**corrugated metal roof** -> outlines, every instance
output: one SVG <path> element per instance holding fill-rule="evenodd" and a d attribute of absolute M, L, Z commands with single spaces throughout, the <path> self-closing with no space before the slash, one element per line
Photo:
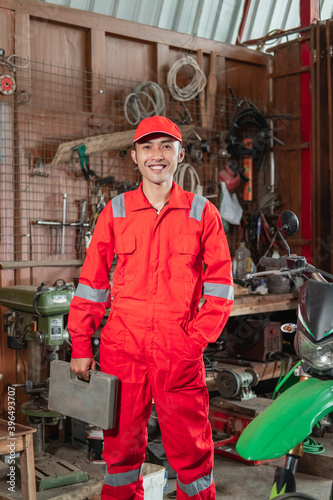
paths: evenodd
<path fill-rule="evenodd" d="M 246 0 L 108 0 L 40 0 L 45 2 L 93 12 L 187 34 L 213 40 L 235 44 L 242 19 Z M 252 39 L 262 38 L 274 30 L 289 30 L 300 26 L 300 0 L 251 0 L 249 10 L 240 42 Z M 319 0 L 320 21 L 333 17 L 333 9 L 332 0 Z M 273 42 L 269 46 L 286 41 L 286 37 Z"/>

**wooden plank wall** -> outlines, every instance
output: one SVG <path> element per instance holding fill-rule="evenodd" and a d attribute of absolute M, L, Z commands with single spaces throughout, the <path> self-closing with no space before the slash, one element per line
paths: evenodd
<path fill-rule="evenodd" d="M 82 105 L 82 121 L 87 124 L 89 116 L 90 135 L 94 135 L 94 117 L 110 106 L 110 119 L 106 125 L 108 133 L 113 131 L 112 96 L 99 93 L 104 86 L 103 75 L 112 75 L 116 78 L 136 81 L 151 80 L 165 86 L 167 73 L 174 61 L 189 53 L 196 59 L 198 49 L 203 50 L 203 66 L 206 76 L 209 71 L 209 58 L 212 51 L 217 51 L 217 102 L 214 121 L 216 127 L 225 127 L 223 104 L 230 95 L 227 87 L 231 86 L 237 97 L 245 97 L 268 107 L 268 67 L 271 57 L 245 48 L 212 41 L 95 14 L 44 3 L 34 0 L 2 0 L 0 8 L 0 48 L 4 48 L 7 55 L 14 53 L 31 61 L 59 66 L 59 82 L 62 76 L 60 68 L 66 67 L 90 75 L 94 75 L 88 97 L 76 87 L 72 97 L 51 111 L 36 113 L 38 125 L 34 134 L 30 132 L 31 142 L 27 147 L 26 142 L 29 126 L 29 117 L 24 106 L 13 108 L 17 117 L 14 129 L 14 114 L 6 125 L 7 133 L 11 135 L 15 150 L 14 165 L 7 164 L 7 168 L 14 172 L 15 198 L 7 198 L 0 203 L 6 203 L 6 210 L 10 206 L 19 223 L 15 230 L 15 242 L 21 245 L 21 251 L 15 255 L 23 264 L 2 269 L 0 274 L 1 286 L 24 284 L 40 285 L 41 281 L 52 283 L 59 277 L 59 269 L 52 260 L 43 268 L 38 261 L 25 263 L 33 254 L 33 248 L 24 242 L 31 229 L 23 217 L 28 202 L 38 204 L 38 200 L 28 200 L 24 193 L 24 181 L 29 170 L 29 155 L 38 156 L 42 143 L 56 136 L 61 137 L 61 132 L 54 123 L 54 116 L 59 113 L 70 114 L 73 108 Z M 0 388 L 1 392 L 12 382 L 23 382 L 23 368 L 19 355 L 6 347 L 6 338 L 1 324 L 1 345 L 0 372 L 4 375 Z M 62 264 L 61 277 L 69 282 L 80 270 L 60 256 L 56 265 Z M 12 235 L 1 234 L 2 242 L 12 256 Z M 33 94 L 34 85 L 44 84 L 34 80 L 25 81 L 25 89 Z M 0 111 L 9 102 L 7 97 L 0 95 Z M 68 140 L 83 137 L 73 130 Z M 56 208 L 51 205 L 42 213 L 46 216 Z M 4 412 L 3 398 L 1 398 L 0 414 Z M 54 189 L 61 188 L 61 180 L 58 185 L 54 185 Z M 124 122 L 123 127 L 131 128 Z"/>
<path fill-rule="evenodd" d="M 70 67 L 74 70 L 87 71 L 97 75 L 110 74 L 119 79 L 154 80 L 165 85 L 168 70 L 177 59 L 188 52 L 196 58 L 196 52 L 200 47 L 204 54 L 204 70 L 208 75 L 210 51 L 215 50 L 218 54 L 217 67 L 218 97 L 229 96 L 227 88 L 231 86 L 237 97 L 246 97 L 266 105 L 268 100 L 267 69 L 269 58 L 265 55 L 243 48 L 187 36 L 98 15 L 41 3 L 36 0 L 22 2 L 6 0 L 2 3 L 1 18 L 4 26 L 1 32 L 1 46 L 8 47 L 8 40 L 15 40 L 14 52 L 31 60 L 42 61 L 46 64 L 59 65 L 59 79 L 61 79 L 61 67 Z M 15 270 L 15 283 L 38 282 L 41 276 L 45 277 L 45 270 L 31 269 Z M 99 109 L 105 109 L 104 95 L 98 95 L 98 87 L 103 89 L 103 81 L 94 82 L 95 88 L 91 89 L 90 111 L 97 113 Z M 21 107 L 19 119 L 20 128 L 17 136 L 25 138 L 28 118 Z M 51 115 L 43 117 L 43 133 L 56 134 Z M 73 106 L 78 104 L 80 94 L 77 89 L 72 99 L 60 104 L 69 114 Z M 18 217 L 24 209 L 24 200 L 19 201 L 15 206 L 15 213 Z M 29 233 L 29 228 L 18 227 L 16 237 L 16 243 L 24 233 Z M 16 180 L 18 187 L 22 179 L 18 171 Z M 13 26 L 8 23 L 8 18 L 15 22 L 15 34 Z M 22 252 L 21 260 L 29 260 L 28 256 Z M 19 163 L 27 162 L 27 158 L 20 158 Z M 68 276 L 73 275 L 73 270 L 69 269 Z M 30 151 L 34 149 L 34 144 L 30 145 Z"/>
<path fill-rule="evenodd" d="M 59 66 L 59 82 L 62 67 L 98 75 L 99 80 L 94 82 L 90 92 L 88 109 L 83 96 L 76 87 L 74 95 L 60 106 L 69 113 L 82 102 L 82 108 L 91 113 L 97 113 L 113 102 L 105 102 L 106 96 L 98 92 L 98 88 L 103 88 L 103 74 L 112 75 L 116 78 L 137 81 L 152 80 L 165 85 L 168 70 L 176 60 L 188 53 L 196 59 L 196 51 L 202 48 L 204 72 L 208 75 L 210 51 L 218 52 L 217 67 L 218 102 L 223 102 L 223 96 L 230 97 L 227 87 L 231 86 L 237 97 L 246 97 L 256 102 L 261 102 L 266 107 L 268 99 L 267 68 L 269 56 L 244 48 L 192 37 L 185 35 L 81 11 L 43 3 L 36 0 L 21 2 L 13 0 L 3 0 L 1 8 L 1 19 L 11 18 L 15 24 L 15 28 L 3 20 L 3 29 L 0 33 L 0 46 L 8 47 L 8 40 L 16 41 L 13 47 L 14 52 L 31 60 Z M 45 278 L 45 270 L 29 268 L 15 271 L 15 283 L 39 282 L 41 277 Z M 17 132 L 22 150 L 29 117 L 24 115 L 24 110 L 21 106 L 18 118 L 19 128 Z M 52 115 L 44 115 L 41 133 L 47 136 L 61 135 L 53 123 Z M 22 234 L 29 234 L 29 227 L 21 227 L 17 228 L 15 242 L 23 245 Z M 19 218 L 25 207 L 25 201 L 23 196 L 15 206 L 15 215 Z M 20 171 L 16 173 L 16 181 L 18 188 L 24 180 Z M 27 246 L 20 256 L 21 260 L 30 260 Z M 29 154 L 39 147 L 37 142 L 29 145 Z M 27 165 L 28 157 L 18 158 L 18 163 Z M 65 279 L 73 274 L 74 269 L 67 269 Z M 110 120 L 108 133 L 112 131 L 112 120 Z M 52 76 L 45 75 L 44 84 Z M 216 118 L 220 118 L 220 113 L 216 112 Z M 34 81 L 33 85 L 44 83 Z M 38 137 L 39 144 L 42 138 Z M 0 96 L 1 101 L 6 100 Z"/>
<path fill-rule="evenodd" d="M 301 101 L 300 94 L 302 73 L 310 71 L 310 67 L 301 65 L 301 47 L 299 40 L 274 47 L 274 57 L 271 77 L 273 94 L 272 113 L 286 115 L 292 115 L 292 118 L 282 118 L 275 121 L 276 136 L 285 144 L 276 143 L 275 148 L 276 190 L 279 194 L 282 204 L 278 211 L 291 210 L 299 217 L 300 227 L 296 235 L 290 239 L 291 252 L 302 255 L 302 247 L 309 246 L 311 241 L 302 239 L 302 209 L 302 149 L 310 149 L 310 143 L 302 143 Z"/>

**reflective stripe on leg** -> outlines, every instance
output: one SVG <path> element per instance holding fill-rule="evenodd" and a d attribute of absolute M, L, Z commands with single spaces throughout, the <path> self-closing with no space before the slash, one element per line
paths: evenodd
<path fill-rule="evenodd" d="M 190 497 L 195 496 L 209 487 L 210 487 L 213 481 L 213 472 L 210 473 L 210 474 L 203 477 L 199 478 L 191 483 L 189 484 L 185 484 L 179 481 L 179 479 L 178 478 L 178 482 L 180 489 Z"/>
<path fill-rule="evenodd" d="M 119 487 L 120 486 L 125 486 L 135 482 L 138 481 L 140 476 L 142 467 L 140 467 L 140 468 L 121 473 L 109 474 L 107 470 L 106 472 L 105 479 L 105 484 L 109 486 Z"/>

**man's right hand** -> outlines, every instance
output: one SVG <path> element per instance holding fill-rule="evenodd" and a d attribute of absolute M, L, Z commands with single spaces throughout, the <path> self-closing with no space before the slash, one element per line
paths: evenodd
<path fill-rule="evenodd" d="M 77 376 L 77 377 L 88 381 L 90 377 L 89 370 L 92 369 L 92 370 L 96 370 L 96 361 L 92 358 L 72 358 L 70 362 L 70 369 L 72 370 L 73 374 Z"/>

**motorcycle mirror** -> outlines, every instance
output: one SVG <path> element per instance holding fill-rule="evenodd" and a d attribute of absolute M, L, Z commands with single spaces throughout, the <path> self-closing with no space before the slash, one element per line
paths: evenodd
<path fill-rule="evenodd" d="M 293 236 L 297 231 L 299 227 L 299 221 L 295 213 L 291 212 L 293 211 L 286 210 L 281 213 L 278 219 L 277 224 L 280 233 L 282 232 L 286 236 Z"/>
<path fill-rule="evenodd" d="M 288 323 L 281 325 L 281 327 L 280 328 L 283 333 L 295 333 L 297 328 L 297 325 L 292 323 Z"/>

